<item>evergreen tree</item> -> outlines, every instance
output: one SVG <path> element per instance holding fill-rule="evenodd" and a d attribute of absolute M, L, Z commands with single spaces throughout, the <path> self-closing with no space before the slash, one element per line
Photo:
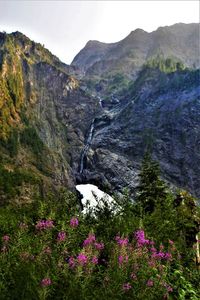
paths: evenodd
<path fill-rule="evenodd" d="M 140 205 L 141 205 L 143 213 L 151 213 L 155 210 L 156 206 L 161 206 L 161 207 L 165 205 L 166 197 L 167 197 L 166 186 L 163 180 L 160 179 L 160 169 L 158 163 L 152 160 L 149 154 L 146 154 L 143 161 L 141 171 L 139 177 L 140 175 L 140 183 L 138 187 L 138 193 L 137 200 Z"/>

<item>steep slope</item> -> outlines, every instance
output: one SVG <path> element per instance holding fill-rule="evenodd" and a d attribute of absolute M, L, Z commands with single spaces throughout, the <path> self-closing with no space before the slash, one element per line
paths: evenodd
<path fill-rule="evenodd" d="M 80 67 L 83 71 L 84 77 L 86 84 L 94 94 L 96 94 L 102 98 L 104 105 L 108 105 L 112 102 L 116 102 L 115 99 L 120 98 L 131 81 L 136 79 L 137 75 L 143 64 L 153 59 L 159 59 L 164 60 L 169 58 L 177 62 L 182 62 L 186 67 L 193 68 L 200 68 L 199 29 L 199 24 L 184 24 L 180 23 L 172 26 L 160 27 L 156 31 L 149 33 L 141 29 L 137 29 L 133 31 L 124 39 L 116 43 L 108 44 L 95 41 L 89 41 L 86 45 L 77 55 L 72 62 L 72 66 Z"/>
<path fill-rule="evenodd" d="M 158 160 L 161 166 L 163 177 L 169 182 L 175 186 L 187 189 L 198 197 L 200 196 L 200 183 L 199 179 L 200 169 L 200 158 L 199 154 L 200 146 L 200 83 L 199 71 L 182 70 L 168 73 L 162 71 L 158 68 L 145 66 L 140 73 L 137 80 L 130 87 L 125 96 L 130 100 L 126 104 L 107 112 L 104 116 L 99 118 L 96 122 L 91 148 L 88 154 L 87 166 L 85 172 L 85 177 L 91 180 L 100 174 L 99 178 L 104 182 L 108 182 L 117 189 L 120 190 L 128 186 L 133 193 L 138 180 L 138 170 L 145 151 L 150 151 L 155 159 Z"/>
<path fill-rule="evenodd" d="M 79 81 L 69 74 L 76 74 L 75 69 L 62 63 L 46 49 L 41 45 L 31 41 L 21 33 L 17 32 L 9 35 L 4 33 L 0 34 L 0 147 L 1 163 L 0 202 L 14 195 L 18 198 L 30 201 L 32 193 L 40 194 L 51 187 L 67 186 L 73 188 L 74 184 L 74 179 L 73 170 L 78 169 L 79 159 L 82 149 L 85 135 L 95 114 L 99 108 L 98 102 L 84 92 L 79 86 Z M 13 190 L 11 186 L 6 190 L 5 185 L 8 178 L 13 184 L 13 178 L 19 175 L 20 172 L 21 180 L 17 183 L 16 190 Z M 85 109 L 90 106 L 90 110 Z"/>
<path fill-rule="evenodd" d="M 148 33 L 141 29 L 137 29 L 133 31 L 124 39 L 116 43 L 108 44 L 95 41 L 89 41 L 83 49 L 77 54 L 72 63 L 72 66 L 80 66 L 90 75 L 101 75 L 107 72 L 111 72 L 119 70 L 121 72 L 121 66 L 125 64 L 123 71 L 126 70 L 128 74 L 134 73 L 134 68 L 140 67 L 149 59 L 158 55 L 164 58 L 172 57 L 174 59 L 182 61 L 187 67 L 200 66 L 199 57 L 199 45 L 197 37 L 199 33 L 199 24 L 184 24 L 180 23 L 172 26 L 160 27 L 155 32 Z"/>

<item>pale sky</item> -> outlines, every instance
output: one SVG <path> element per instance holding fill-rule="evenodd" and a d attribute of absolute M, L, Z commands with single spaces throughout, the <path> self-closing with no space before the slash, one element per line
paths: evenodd
<path fill-rule="evenodd" d="M 104 42 L 116 42 L 126 37 L 129 33 L 137 28 L 143 29 L 149 32 L 155 30 L 161 26 L 170 25 L 181 22 L 184 23 L 199 23 L 199 0 L 177 1 L 170 0 L 166 1 L 76 1 L 20 1 L 16 0 L 4 1 L 0 0 L 0 31 L 5 31 L 9 33 L 15 31 L 20 31 L 35 41 L 41 43 L 64 62 L 69 64 L 77 53 L 84 47 L 88 40 L 98 40 Z"/>

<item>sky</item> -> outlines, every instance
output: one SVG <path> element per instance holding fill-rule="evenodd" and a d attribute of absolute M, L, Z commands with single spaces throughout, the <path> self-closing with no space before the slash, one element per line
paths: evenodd
<path fill-rule="evenodd" d="M 90 40 L 96 40 L 109 43 L 116 42 L 126 37 L 129 33 L 137 28 L 140 28 L 150 32 L 155 30 L 161 26 L 171 25 L 179 22 L 186 23 L 199 23 L 199 0 L 177 1 L 170 0 L 166 1 L 96 1 L 38 1 L 0 0 L 0 31 L 5 31 L 9 33 L 15 31 L 19 31 L 23 33 L 33 40 L 41 43 L 64 62 L 69 64 L 75 56 L 85 45 Z"/>

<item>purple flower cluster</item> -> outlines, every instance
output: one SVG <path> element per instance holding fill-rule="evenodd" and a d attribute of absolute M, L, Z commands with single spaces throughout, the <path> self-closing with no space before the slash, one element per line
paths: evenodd
<path fill-rule="evenodd" d="M 124 290 L 125 292 L 131 289 L 132 287 L 130 283 L 124 283 L 122 287 L 123 288 L 123 292 Z"/>
<path fill-rule="evenodd" d="M 156 252 L 154 251 L 151 256 L 152 258 L 159 259 L 171 260 L 172 258 L 172 257 L 171 253 L 166 252 L 166 253 L 159 251 L 161 252 Z"/>
<path fill-rule="evenodd" d="M 119 255 L 118 260 L 119 265 L 121 265 L 128 262 L 128 255 L 122 256 L 124 255 Z"/>
<path fill-rule="evenodd" d="M 40 222 L 39 220 L 35 226 L 36 229 L 41 231 L 46 229 L 50 229 L 54 227 L 53 221 L 51 220 L 40 220 Z"/>
<path fill-rule="evenodd" d="M 46 287 L 51 285 L 52 283 L 51 279 L 49 278 L 43 278 L 41 282 L 41 286 Z"/>
<path fill-rule="evenodd" d="M 151 243 L 151 241 L 147 239 L 145 239 L 145 234 L 143 230 L 137 230 L 135 233 L 135 237 L 137 241 L 137 246 L 140 247 L 144 245 L 152 244 Z"/>
<path fill-rule="evenodd" d="M 146 284 L 148 287 L 152 287 L 154 284 L 153 280 L 149 279 Z"/>
<path fill-rule="evenodd" d="M 78 218 L 74 217 L 72 217 L 70 221 L 70 225 L 72 228 L 76 228 L 79 224 Z"/>
<path fill-rule="evenodd" d="M 10 239 L 10 236 L 9 235 L 5 235 L 2 237 L 2 241 L 6 243 L 8 243 Z"/>
<path fill-rule="evenodd" d="M 85 239 L 83 243 L 83 247 L 86 247 L 92 244 L 96 241 L 96 238 L 94 234 L 89 234 L 87 238 L 88 239 Z"/>
<path fill-rule="evenodd" d="M 98 263 L 98 258 L 95 256 L 93 256 L 91 260 L 91 262 L 95 265 L 99 264 Z"/>
<path fill-rule="evenodd" d="M 87 263 L 88 259 L 88 258 L 85 254 L 81 253 L 77 256 L 78 263 L 81 265 L 85 265 Z"/>
<path fill-rule="evenodd" d="M 62 231 L 58 233 L 57 237 L 57 241 L 60 242 L 64 241 L 66 238 L 66 233 L 63 231 Z"/>
<path fill-rule="evenodd" d="M 99 243 L 95 242 L 94 245 L 97 250 L 103 250 L 104 248 L 104 243 L 100 242 L 102 243 Z"/>
<path fill-rule="evenodd" d="M 127 246 L 129 241 L 128 238 L 121 238 L 118 234 L 115 238 L 115 239 L 117 242 L 119 246 L 124 247 L 122 246 Z"/>
<path fill-rule="evenodd" d="M 69 267 L 73 269 L 75 266 L 75 260 L 73 256 L 71 256 L 68 261 L 69 265 Z"/>

